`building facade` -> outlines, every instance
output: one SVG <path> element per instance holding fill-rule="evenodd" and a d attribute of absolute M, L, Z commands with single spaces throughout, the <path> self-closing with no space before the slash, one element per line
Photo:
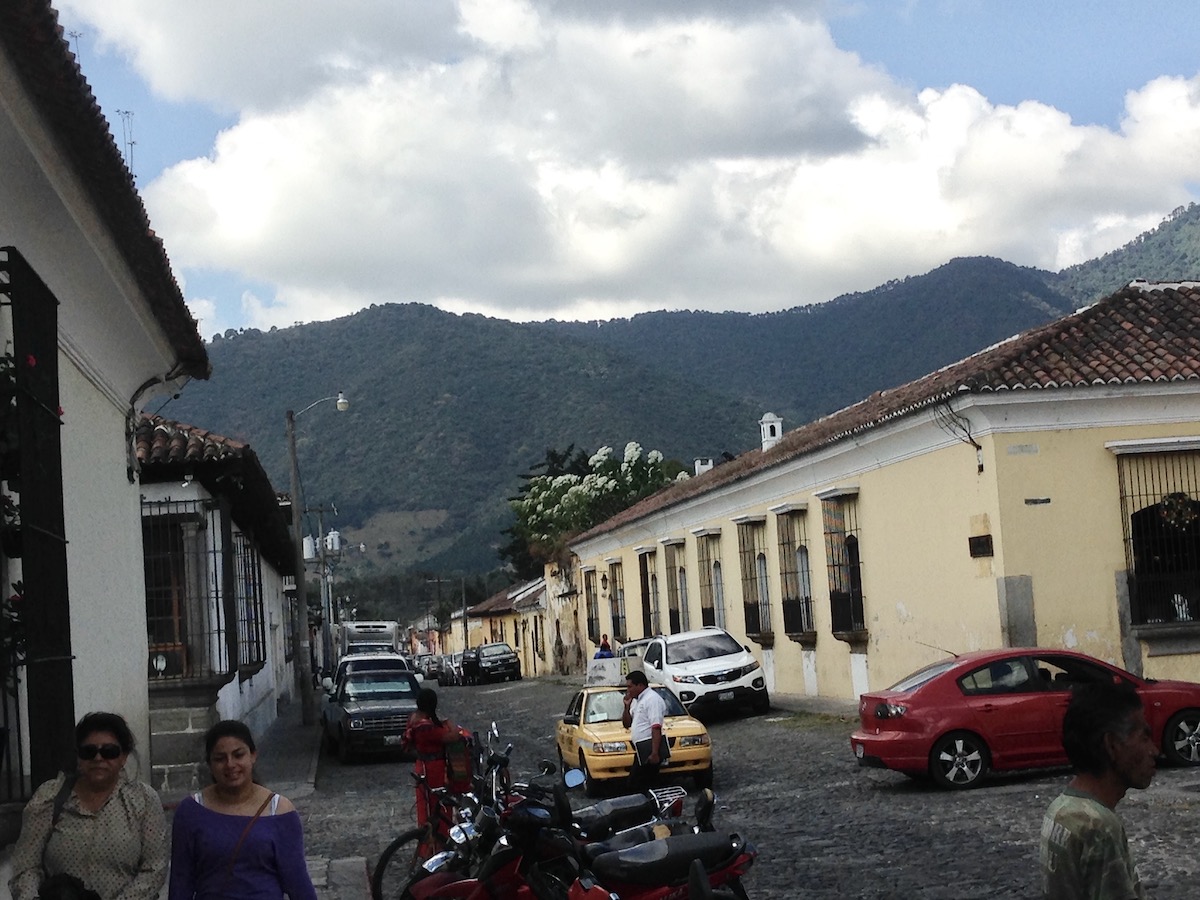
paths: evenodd
<path fill-rule="evenodd" d="M 1200 678 L 1200 389 L 1200 289 L 1195 285 L 1134 284 L 1093 306 L 792 431 L 782 431 L 778 417 L 763 417 L 763 446 L 646 499 L 571 542 L 589 633 L 608 632 L 619 640 L 719 624 L 757 651 L 772 691 L 846 698 L 886 686 L 943 655 L 988 647 L 1034 645 L 1072 647 L 1155 677 Z"/>

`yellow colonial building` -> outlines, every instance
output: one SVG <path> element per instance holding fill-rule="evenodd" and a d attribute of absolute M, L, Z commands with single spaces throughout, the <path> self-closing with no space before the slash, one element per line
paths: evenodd
<path fill-rule="evenodd" d="M 604 632 L 620 641 L 711 624 L 723 626 L 759 654 L 772 691 L 845 698 L 888 685 L 942 655 L 990 647 L 1035 645 L 1078 649 L 1146 675 L 1200 680 L 1200 359 L 1200 285 L 1134 283 L 1099 303 L 790 432 L 769 412 L 761 421 L 762 447 L 675 484 L 585 533 L 571 543 L 572 563 L 550 581 L 550 595 L 577 598 L 586 611 L 586 631 L 594 644 Z"/>

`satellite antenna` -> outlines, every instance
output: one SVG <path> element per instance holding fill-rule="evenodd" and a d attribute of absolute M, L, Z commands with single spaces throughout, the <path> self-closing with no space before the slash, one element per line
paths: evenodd
<path fill-rule="evenodd" d="M 134 172 L 133 157 L 133 149 L 136 142 L 133 140 L 133 121 L 134 112 L 130 110 L 117 109 L 116 112 L 122 119 L 122 123 L 123 141 L 125 149 L 125 157 L 127 168 L 136 183 L 136 176 Z"/>

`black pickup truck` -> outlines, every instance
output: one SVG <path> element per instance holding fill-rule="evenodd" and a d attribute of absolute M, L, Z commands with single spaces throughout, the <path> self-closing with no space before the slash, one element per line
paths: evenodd
<path fill-rule="evenodd" d="M 505 642 L 482 644 L 478 649 L 478 682 L 483 683 L 507 680 L 519 680 L 521 676 L 520 660 L 510 646 Z"/>

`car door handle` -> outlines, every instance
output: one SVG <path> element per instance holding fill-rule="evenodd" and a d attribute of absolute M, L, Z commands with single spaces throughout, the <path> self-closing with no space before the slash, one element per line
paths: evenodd
<path fill-rule="evenodd" d="M 991 703 L 985 703 L 981 708 L 981 712 L 989 713 L 995 711 L 995 706 Z"/>

